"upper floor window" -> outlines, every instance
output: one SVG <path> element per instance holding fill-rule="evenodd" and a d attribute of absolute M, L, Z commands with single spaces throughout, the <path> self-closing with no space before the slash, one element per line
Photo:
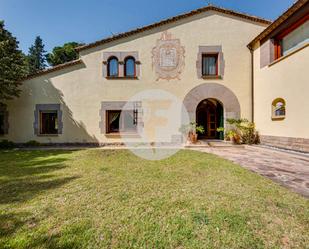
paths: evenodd
<path fill-rule="evenodd" d="M 117 58 L 116 57 L 112 57 L 108 59 L 107 68 L 107 76 L 110 77 L 118 77 L 119 73 L 119 63 Z"/>
<path fill-rule="evenodd" d="M 272 103 L 272 119 L 284 119 L 286 114 L 286 104 L 284 100 L 285 99 L 280 98 L 276 98 Z"/>
<path fill-rule="evenodd" d="M 121 79 L 123 80 L 128 79 L 132 80 L 136 80 L 140 77 L 141 64 L 139 60 L 139 55 L 138 51 L 107 51 L 103 53 L 103 68 L 102 75 L 109 80 L 117 80 Z"/>
<path fill-rule="evenodd" d="M 294 50 L 301 47 L 309 42 L 309 14 L 306 15 L 306 16 L 302 18 L 285 30 L 275 37 L 275 59 L 277 59 L 288 54 L 289 53 Z"/>
<path fill-rule="evenodd" d="M 135 59 L 132 57 L 128 57 L 125 59 L 124 66 L 124 76 L 127 77 L 135 77 L 136 75 L 136 70 Z"/>
<path fill-rule="evenodd" d="M 218 76 L 218 54 L 203 54 L 202 57 L 202 76 Z"/>

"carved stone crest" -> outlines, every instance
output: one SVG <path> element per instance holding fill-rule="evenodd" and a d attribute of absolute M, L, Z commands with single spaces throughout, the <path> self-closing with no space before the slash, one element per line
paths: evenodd
<path fill-rule="evenodd" d="M 162 33 L 160 40 L 158 38 L 156 45 L 152 50 L 153 67 L 157 75 L 157 80 L 162 79 L 168 80 L 175 79 L 180 79 L 180 75 L 184 67 L 185 49 L 181 44 L 179 39 L 172 39 L 172 35 L 166 31 Z"/>

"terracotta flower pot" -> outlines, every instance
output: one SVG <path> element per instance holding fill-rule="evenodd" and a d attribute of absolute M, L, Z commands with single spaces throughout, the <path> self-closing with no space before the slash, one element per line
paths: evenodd
<path fill-rule="evenodd" d="M 235 144 L 240 144 L 241 142 L 241 137 L 237 134 L 235 134 L 232 138 L 232 142 Z"/>
<path fill-rule="evenodd" d="M 197 134 L 195 133 L 190 132 L 189 135 L 189 141 L 193 144 L 197 143 Z"/>

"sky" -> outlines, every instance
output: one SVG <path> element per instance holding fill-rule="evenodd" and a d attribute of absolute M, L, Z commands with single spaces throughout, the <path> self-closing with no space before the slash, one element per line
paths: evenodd
<path fill-rule="evenodd" d="M 209 2 L 214 5 L 242 12 L 272 20 L 276 19 L 284 11 L 296 1 L 294 0 L 186 0 L 0 0 L 0 20 L 5 20 L 5 26 L 17 39 L 20 43 L 20 48 L 27 54 L 28 48 L 32 45 L 36 36 L 41 36 L 45 45 L 45 49 L 49 52 L 56 46 L 60 46 L 67 42 L 73 41 L 85 43 L 93 42 L 118 33 L 123 32 L 155 22 L 202 7 L 207 6 Z"/>

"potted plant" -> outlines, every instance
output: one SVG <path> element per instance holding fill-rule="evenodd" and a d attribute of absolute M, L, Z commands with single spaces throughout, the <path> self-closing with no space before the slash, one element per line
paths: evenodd
<path fill-rule="evenodd" d="M 189 125 L 188 130 L 188 138 L 191 143 L 196 144 L 197 142 L 198 133 L 200 134 L 204 134 L 205 132 L 205 130 L 203 126 L 201 125 L 197 125 L 197 123 L 193 122 L 192 121 Z"/>
<path fill-rule="evenodd" d="M 224 127 L 219 127 L 218 129 L 217 127 L 217 132 L 219 133 L 219 137 L 222 141 L 224 138 L 224 131 L 225 131 Z"/>
<path fill-rule="evenodd" d="M 205 131 L 203 126 L 199 125 L 196 124 L 198 123 L 192 122 L 191 123 L 182 127 L 181 130 L 183 134 L 186 134 L 187 138 L 190 142 L 194 144 L 197 143 L 198 134 L 203 134 Z"/>

